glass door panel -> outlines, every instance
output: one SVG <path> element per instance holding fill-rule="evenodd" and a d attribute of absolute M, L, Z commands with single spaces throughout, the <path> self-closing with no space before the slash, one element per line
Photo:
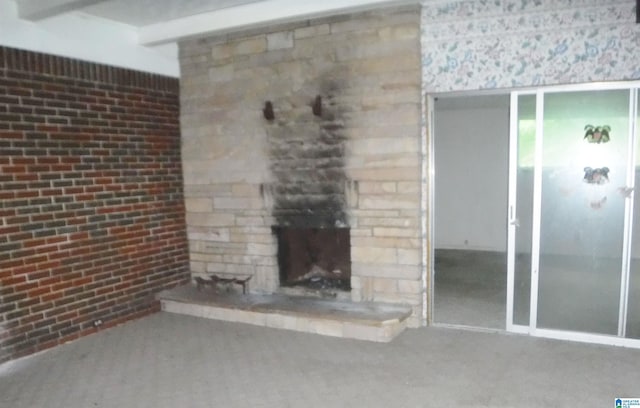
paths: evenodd
<path fill-rule="evenodd" d="M 531 252 L 533 201 L 534 164 L 536 121 L 536 94 L 518 96 L 517 141 L 517 162 L 516 177 L 517 186 L 516 199 L 515 242 L 513 308 L 513 323 L 517 325 L 529 326 L 529 320 L 531 281 Z"/>
<path fill-rule="evenodd" d="M 632 238 L 631 257 L 629 277 L 628 300 L 626 326 L 626 337 L 636 339 L 640 339 L 640 196 L 636 188 L 634 194 L 633 224 L 632 231 Z M 637 188 L 640 179 L 640 143 L 636 142 L 635 179 L 635 184 Z M 640 96 L 636 95 L 636 138 L 640 131 Z"/>
<path fill-rule="evenodd" d="M 628 136 L 629 90 L 608 90 L 553 93 L 545 93 L 544 106 L 541 181 L 540 247 L 539 259 L 537 327 L 542 328 L 614 335 L 618 334 L 625 198 L 619 189 L 625 187 L 628 150 Z"/>

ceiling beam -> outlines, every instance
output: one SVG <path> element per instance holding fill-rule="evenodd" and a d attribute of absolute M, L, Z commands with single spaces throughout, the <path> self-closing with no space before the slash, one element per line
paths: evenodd
<path fill-rule="evenodd" d="M 418 4 L 419 0 L 333 0 L 311 1 L 289 0 L 267 0 L 209 12 L 149 25 L 140 28 L 138 32 L 140 45 L 154 45 L 176 41 L 181 39 L 214 34 L 220 34 L 250 27 L 257 27 L 331 15 L 344 12 L 351 12 L 385 6 L 413 4 Z"/>
<path fill-rule="evenodd" d="M 18 14 L 20 18 L 31 21 L 38 21 L 64 13 L 78 10 L 107 0 L 18 0 L 16 3 L 18 7 Z"/>

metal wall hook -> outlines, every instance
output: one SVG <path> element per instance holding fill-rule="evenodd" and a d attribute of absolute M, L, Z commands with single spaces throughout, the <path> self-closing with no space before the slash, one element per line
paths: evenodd
<path fill-rule="evenodd" d="M 263 114 L 265 119 L 269 121 L 273 121 L 275 118 L 275 116 L 272 103 L 271 101 L 266 101 L 263 110 Z"/>
<path fill-rule="evenodd" d="M 312 111 L 315 116 L 321 117 L 322 113 L 322 99 L 320 95 L 317 95 L 314 102 L 312 106 Z"/>

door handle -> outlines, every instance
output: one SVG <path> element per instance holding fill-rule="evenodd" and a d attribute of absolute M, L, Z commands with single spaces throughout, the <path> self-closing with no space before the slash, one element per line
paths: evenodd
<path fill-rule="evenodd" d="M 510 225 L 517 226 L 515 227 L 520 227 L 520 223 L 518 218 L 513 219 L 510 223 Z"/>

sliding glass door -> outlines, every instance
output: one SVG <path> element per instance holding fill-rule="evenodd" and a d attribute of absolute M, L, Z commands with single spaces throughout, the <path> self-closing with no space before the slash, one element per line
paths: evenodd
<path fill-rule="evenodd" d="M 640 338 L 640 301 L 639 296 L 640 264 L 634 260 L 640 256 L 640 245 L 632 245 L 634 225 L 640 223 L 640 216 L 634 214 L 635 157 L 638 109 L 636 87 L 616 87 L 582 90 L 576 87 L 559 88 L 512 94 L 509 218 L 509 291 L 507 325 L 509 330 L 580 340 L 615 343 L 622 337 Z M 607 337 L 615 337 L 617 341 L 606 341 Z"/>

